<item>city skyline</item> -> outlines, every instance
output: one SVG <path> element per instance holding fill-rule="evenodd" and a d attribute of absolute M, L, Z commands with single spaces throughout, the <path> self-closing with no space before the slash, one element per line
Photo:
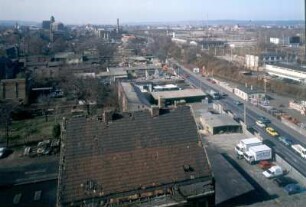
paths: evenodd
<path fill-rule="evenodd" d="M 72 5 L 70 0 L 3 0 L 0 10 L 0 20 L 42 21 L 48 19 L 53 15 L 59 21 L 70 24 L 84 24 L 88 23 L 95 24 L 114 24 L 114 19 L 119 18 L 122 23 L 153 22 L 197 21 L 218 20 L 250 20 L 255 21 L 270 20 L 274 21 L 279 20 L 300 20 L 304 19 L 304 1 L 300 0 L 289 1 L 283 0 L 271 0 L 267 1 L 263 0 L 252 1 L 236 0 L 219 0 L 215 1 L 209 0 L 204 1 L 198 0 L 189 1 L 181 0 L 168 0 L 166 3 L 161 0 L 133 0 L 129 1 L 119 0 L 105 0 L 101 1 L 93 0 L 84 1 L 80 0 L 74 0 Z"/>

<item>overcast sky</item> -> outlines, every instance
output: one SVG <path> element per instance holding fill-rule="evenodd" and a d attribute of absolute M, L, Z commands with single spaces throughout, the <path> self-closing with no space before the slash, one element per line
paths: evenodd
<path fill-rule="evenodd" d="M 35 21 L 39 22 L 43 20 L 49 19 L 51 15 L 55 16 L 55 19 L 64 23 L 73 23 L 82 24 L 86 23 L 99 24 L 115 24 L 116 18 L 120 18 L 120 21 L 124 23 L 141 22 L 153 22 L 191 20 L 222 20 L 226 19 L 237 20 L 302 20 L 304 16 L 304 0 L 0 0 L 0 20 L 16 20 Z"/>

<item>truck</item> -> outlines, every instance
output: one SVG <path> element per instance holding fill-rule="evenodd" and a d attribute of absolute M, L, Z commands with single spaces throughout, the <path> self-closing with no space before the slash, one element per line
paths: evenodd
<path fill-rule="evenodd" d="M 240 141 L 235 147 L 236 154 L 239 159 L 243 158 L 243 156 L 244 152 L 248 151 L 250 147 L 261 145 L 262 145 L 262 141 L 259 139 L 255 137 L 253 138 L 249 138 L 240 140 Z"/>
<path fill-rule="evenodd" d="M 291 148 L 303 158 L 306 159 L 306 149 L 302 146 L 299 144 L 295 144 L 291 145 Z"/>
<path fill-rule="evenodd" d="M 257 163 L 263 160 L 271 160 L 272 158 L 272 149 L 266 145 L 263 144 L 261 145 L 250 147 L 248 151 L 244 152 L 243 157 L 244 155 L 244 158 L 248 163 L 253 164 Z"/>
<path fill-rule="evenodd" d="M 276 165 L 274 166 L 273 166 L 267 170 L 262 173 L 265 177 L 269 179 L 279 177 L 283 175 L 284 173 L 283 169 L 280 166 Z"/>
<path fill-rule="evenodd" d="M 213 90 L 209 90 L 208 93 L 211 97 L 213 100 L 217 100 L 220 99 L 220 95 L 219 92 Z"/>

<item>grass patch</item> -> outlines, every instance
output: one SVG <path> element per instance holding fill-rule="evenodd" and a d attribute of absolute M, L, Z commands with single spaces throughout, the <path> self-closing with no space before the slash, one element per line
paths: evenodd
<path fill-rule="evenodd" d="M 54 123 L 54 120 L 50 118 L 46 123 L 45 117 L 35 117 L 37 118 L 27 120 L 17 121 L 13 121 L 10 127 L 10 134 L 9 132 L 10 141 L 15 142 L 13 143 L 23 142 L 23 143 L 50 138 L 52 137 L 52 131 Z"/>

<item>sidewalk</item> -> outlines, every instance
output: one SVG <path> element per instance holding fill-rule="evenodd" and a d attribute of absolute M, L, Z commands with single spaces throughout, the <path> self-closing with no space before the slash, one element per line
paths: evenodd
<path fill-rule="evenodd" d="M 5 169 L 10 168 L 21 167 L 29 165 L 35 163 L 45 163 L 47 162 L 59 160 L 59 153 L 55 155 L 46 155 L 38 157 L 32 157 L 24 156 L 22 155 L 24 150 L 24 148 L 23 147 L 20 147 L 16 148 L 9 148 L 13 150 L 12 154 L 9 154 L 8 157 L 7 157 L 0 159 L 0 172 L 4 167 Z"/>

